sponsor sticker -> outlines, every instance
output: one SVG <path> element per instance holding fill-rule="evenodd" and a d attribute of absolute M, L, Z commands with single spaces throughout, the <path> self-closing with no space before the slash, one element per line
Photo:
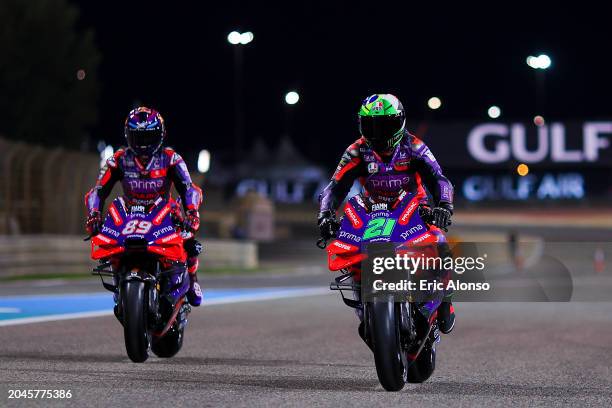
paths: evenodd
<path fill-rule="evenodd" d="M 387 210 L 388 208 L 388 204 L 386 203 L 374 203 L 376 204 L 372 204 L 371 210 L 374 211 Z"/>
<path fill-rule="evenodd" d="M 157 225 L 161 224 L 161 223 L 168 213 L 169 213 L 170 209 L 170 205 L 168 203 L 156 216 L 153 220 L 153 224 Z"/>
<path fill-rule="evenodd" d="M 416 209 L 418 205 L 418 200 L 415 198 L 408 204 L 406 208 L 403 212 L 398 221 L 400 225 L 407 225 L 412 215 Z"/>
<path fill-rule="evenodd" d="M 357 214 L 355 210 L 348 202 L 345 208 L 345 213 L 354 228 L 360 228 L 363 226 L 363 222 Z"/>

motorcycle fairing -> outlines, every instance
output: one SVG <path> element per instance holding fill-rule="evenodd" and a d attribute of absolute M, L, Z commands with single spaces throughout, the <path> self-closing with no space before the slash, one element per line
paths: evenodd
<path fill-rule="evenodd" d="M 174 202 L 170 200 L 159 200 L 147 210 L 141 206 L 128 207 L 122 197 L 118 197 L 110 206 L 99 234 L 93 237 L 91 243 L 91 255 L 93 259 L 104 259 L 125 252 L 126 243 L 130 242 L 139 241 L 146 243 L 146 251 L 159 255 L 171 261 L 185 261 L 186 254 L 183 248 L 183 238 L 177 231 L 172 219 L 172 206 Z"/>

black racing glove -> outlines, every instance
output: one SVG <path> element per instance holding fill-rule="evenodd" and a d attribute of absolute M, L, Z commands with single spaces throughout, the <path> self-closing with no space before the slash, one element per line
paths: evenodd
<path fill-rule="evenodd" d="M 187 253 L 188 257 L 193 257 L 197 256 L 203 251 L 203 247 L 201 243 L 195 239 L 193 237 L 192 239 L 185 240 L 183 245 L 185 250 Z"/>
<path fill-rule="evenodd" d="M 451 217 L 453 213 L 451 209 L 446 206 L 442 204 L 439 206 L 434 208 L 431 212 L 431 221 L 430 223 L 445 231 L 449 230 L 446 228 L 452 224 Z"/>
<path fill-rule="evenodd" d="M 320 232 L 321 237 L 326 241 L 332 238 L 335 238 L 340 226 L 339 222 L 336 220 L 334 212 L 328 210 L 320 212 L 318 219 L 318 224 Z"/>

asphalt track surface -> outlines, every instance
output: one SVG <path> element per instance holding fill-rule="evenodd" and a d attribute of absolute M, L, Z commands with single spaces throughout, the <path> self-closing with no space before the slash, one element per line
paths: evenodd
<path fill-rule="evenodd" d="M 460 303 L 456 305 L 458 317 L 456 329 L 439 343 L 436 372 L 425 384 L 408 384 L 400 393 L 387 393 L 378 384 L 372 355 L 356 334 L 357 321 L 351 310 L 343 305 L 336 293 L 323 294 L 205 306 L 192 312 L 183 350 L 173 359 L 152 358 L 143 364 L 132 364 L 125 355 L 121 326 L 112 316 L 108 316 L 0 327 L 0 406 L 149 406 L 153 405 L 192 406 L 369 406 L 608 406 L 612 405 L 612 302 L 524 303 Z M 258 278 L 266 286 L 284 286 L 325 287 L 331 276 L 307 269 L 290 276 L 274 276 Z M 8 400 L 8 389 L 71 389 L 71 400 Z M 86 292 L 100 289 L 89 282 L 68 284 L 52 289 L 39 286 L 36 291 Z M 226 286 L 235 278 L 209 279 L 209 287 Z M 16 285 L 3 287 L 2 294 L 24 292 L 27 288 Z M 242 286 L 254 286 L 253 278 L 240 279 Z"/>

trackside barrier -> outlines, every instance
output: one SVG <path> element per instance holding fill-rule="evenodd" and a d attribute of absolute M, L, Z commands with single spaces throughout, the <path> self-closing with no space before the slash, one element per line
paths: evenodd
<path fill-rule="evenodd" d="M 11 141 L 0 138 L 0 215 L 0 234 L 37 233 L 76 234 L 82 232 L 85 215 L 83 199 L 85 193 L 94 184 L 99 172 L 99 157 L 96 155 L 57 148 L 53 149 Z"/>
<path fill-rule="evenodd" d="M 59 274 L 79 274 L 88 273 L 90 269 L 95 263 L 90 260 L 90 244 L 83 241 L 82 236 L 60 235 L 14 235 L 10 236 L 0 236 L 0 277 L 17 276 Z M 256 244 L 248 241 L 214 240 L 207 239 L 202 241 L 204 245 L 204 252 L 201 256 L 200 268 L 204 274 L 207 267 L 220 268 L 229 268 L 250 269 L 258 267 L 258 253 Z"/>

